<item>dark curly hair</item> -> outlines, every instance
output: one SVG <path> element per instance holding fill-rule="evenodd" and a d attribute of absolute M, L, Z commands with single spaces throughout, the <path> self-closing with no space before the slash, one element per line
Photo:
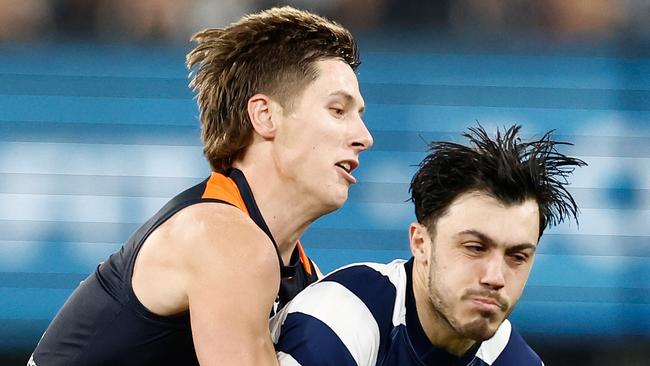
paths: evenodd
<path fill-rule="evenodd" d="M 574 199 L 567 189 L 568 179 L 576 167 L 587 165 L 582 160 L 564 155 L 557 151 L 557 145 L 572 145 L 571 143 L 552 140 L 553 131 L 546 132 L 539 140 L 523 142 L 518 136 L 521 126 L 517 125 L 512 126 L 503 133 L 498 129 L 493 140 L 480 124 L 462 135 L 469 140 L 471 147 L 449 142 L 432 142 L 429 146 L 429 155 L 422 161 L 410 185 L 411 199 L 414 203 L 417 220 L 432 230 L 438 218 L 444 215 L 451 204 L 461 194 L 473 191 L 486 192 L 505 204 L 519 203 L 531 198 L 538 203 L 540 215 L 540 237 L 548 225 L 554 226 L 562 222 L 568 217 L 573 217 L 577 223 L 578 208 Z"/>
<path fill-rule="evenodd" d="M 204 153 L 215 171 L 224 172 L 249 144 L 252 137 L 252 130 L 247 111 L 248 99 L 258 93 L 264 93 L 275 99 L 287 109 L 291 109 L 294 98 L 300 94 L 309 83 L 318 77 L 318 70 L 314 62 L 326 59 L 341 59 L 355 71 L 360 63 L 356 42 L 349 31 L 337 23 L 311 13 L 286 6 L 249 15 L 223 29 L 208 29 L 194 35 L 192 39 L 198 44 L 187 56 L 186 65 L 192 70 L 190 87 L 195 91 L 200 112 Z"/>

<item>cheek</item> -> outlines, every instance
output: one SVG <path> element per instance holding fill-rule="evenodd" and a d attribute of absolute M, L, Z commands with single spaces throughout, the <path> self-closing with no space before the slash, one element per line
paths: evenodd
<path fill-rule="evenodd" d="M 438 276 L 446 286 L 460 291 L 474 284 L 476 275 L 475 264 L 470 261 L 467 261 L 462 255 L 450 254 L 444 262 L 445 264 L 440 263 L 437 267 L 439 268 L 438 272 Z"/>
<path fill-rule="evenodd" d="M 278 156 L 283 160 L 292 164 L 303 161 L 312 160 L 320 155 L 322 149 L 319 136 L 315 136 L 313 133 L 309 133 L 306 131 L 287 131 L 275 140 L 275 150 Z"/>
<path fill-rule="evenodd" d="M 517 301 L 523 292 L 528 278 L 531 270 L 523 270 L 520 272 L 513 272 L 508 280 L 508 294 L 513 301 Z"/>
<path fill-rule="evenodd" d="M 458 273 L 446 266 L 439 266 L 434 263 L 432 267 L 431 278 L 431 287 L 439 296 L 447 301 L 453 300 L 454 298 L 458 297 L 464 287 L 462 273 Z"/>

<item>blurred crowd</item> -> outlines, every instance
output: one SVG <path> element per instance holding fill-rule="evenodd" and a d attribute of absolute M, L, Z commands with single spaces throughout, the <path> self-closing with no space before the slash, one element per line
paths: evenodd
<path fill-rule="evenodd" d="M 237 19 L 243 14 L 281 4 L 285 4 L 311 10 L 339 21 L 356 32 L 373 31 L 433 31 L 438 35 L 507 34 L 564 38 L 592 39 L 629 38 L 650 40 L 650 0 L 297 0 L 280 2 L 268 0 L 0 0 L 0 41 L 28 41 L 81 39 L 171 42 L 186 39 L 193 33 L 203 28 L 224 26 Z"/>

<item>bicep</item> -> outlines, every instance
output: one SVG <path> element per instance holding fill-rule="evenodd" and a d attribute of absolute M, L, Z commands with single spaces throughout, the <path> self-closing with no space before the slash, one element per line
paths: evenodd
<path fill-rule="evenodd" d="M 255 233 L 244 232 L 225 242 L 224 236 L 220 236 L 221 243 L 207 242 L 203 239 L 196 247 L 191 255 L 187 292 L 193 337 L 198 359 L 202 365 L 264 365 L 277 364 L 268 327 L 268 317 L 279 286 L 279 268 L 272 244 L 260 239 Z"/>
<path fill-rule="evenodd" d="M 189 304 L 192 332 L 198 358 L 202 365 L 220 364 L 248 364 L 255 365 L 259 364 L 258 358 L 269 358 L 273 351 L 272 345 L 268 331 L 268 315 L 270 311 L 272 300 L 263 300 L 267 296 L 254 286 L 253 282 L 239 281 L 233 279 L 226 284 L 206 286 L 203 291 L 197 290 L 189 296 Z M 222 281 L 226 281 L 230 278 L 225 276 Z M 246 362 L 246 358 L 250 358 L 250 362 Z"/>

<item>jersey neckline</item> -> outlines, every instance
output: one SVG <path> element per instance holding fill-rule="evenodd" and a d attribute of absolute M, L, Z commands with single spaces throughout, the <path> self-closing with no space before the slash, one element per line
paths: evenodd
<path fill-rule="evenodd" d="M 282 278 L 292 277 L 296 274 L 297 268 L 301 264 L 297 246 L 300 244 L 296 243 L 290 259 L 289 264 L 285 265 L 283 260 L 280 254 L 278 246 L 257 205 L 251 189 L 242 171 L 236 168 L 230 168 L 227 174 L 236 184 L 246 207 L 251 218 L 262 231 L 269 237 L 275 249 L 278 259 L 280 267 L 280 273 Z"/>

